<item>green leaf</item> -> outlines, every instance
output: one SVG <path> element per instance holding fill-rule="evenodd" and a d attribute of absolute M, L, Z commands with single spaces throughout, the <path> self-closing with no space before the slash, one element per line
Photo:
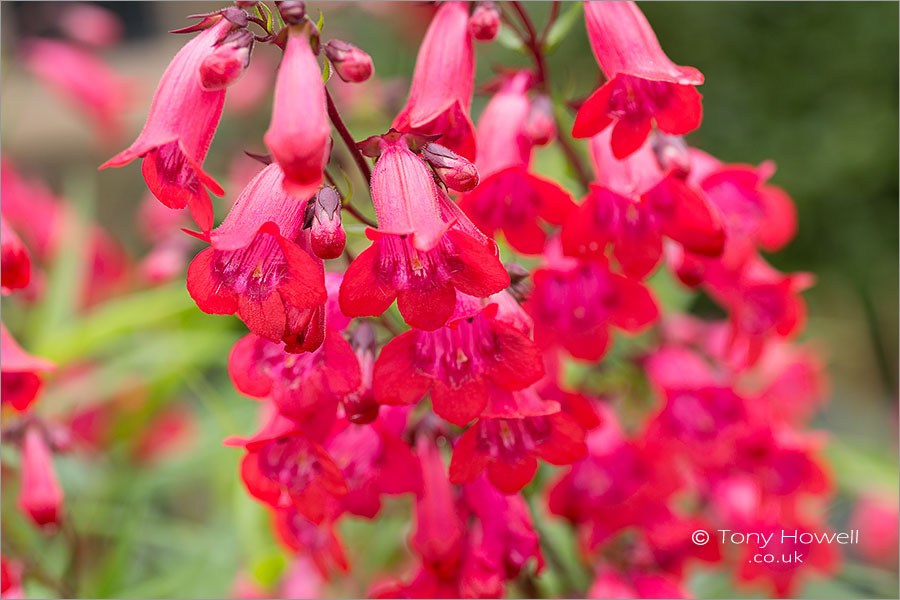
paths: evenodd
<path fill-rule="evenodd" d="M 316 24 L 318 30 L 320 34 L 322 33 L 324 26 L 325 22 L 324 15 L 320 10 L 319 12 L 319 17 Z"/>
<path fill-rule="evenodd" d="M 257 11 L 261 19 L 265 21 L 266 25 L 266 29 L 268 32 L 272 32 L 273 19 L 271 10 L 268 7 L 264 2 L 258 2 L 256 6 Z"/>
<path fill-rule="evenodd" d="M 504 26 L 500 28 L 497 38 L 497 42 L 504 47 L 511 50 L 522 53 L 526 53 L 526 47 L 521 39 L 510 29 Z"/>
<path fill-rule="evenodd" d="M 552 26 L 544 42 L 544 51 L 547 53 L 552 52 L 569 33 L 572 27 L 578 22 L 583 6 L 581 2 L 575 2 L 563 13 Z"/>

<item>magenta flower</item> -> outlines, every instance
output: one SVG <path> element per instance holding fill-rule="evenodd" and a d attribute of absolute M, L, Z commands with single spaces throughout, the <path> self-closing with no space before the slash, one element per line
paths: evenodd
<path fill-rule="evenodd" d="M 509 277 L 499 261 L 496 244 L 479 231 L 437 186 L 425 162 L 408 148 L 408 137 L 393 131 L 383 136 L 369 139 L 361 144 L 371 155 L 375 147 L 382 153 L 372 173 L 372 195 L 379 226 L 378 230 L 368 229 L 367 234 L 374 243 L 356 258 L 345 274 L 340 294 L 341 309 L 348 316 L 377 316 L 384 312 L 396 298 L 402 316 L 410 326 L 432 331 L 444 325 L 455 309 L 457 291 L 478 297 L 486 297 L 509 286 Z"/>
<path fill-rule="evenodd" d="M 284 341 L 290 351 L 315 350 L 322 338 L 315 335 L 316 313 L 326 301 L 322 262 L 309 254 L 309 232 L 302 229 L 305 203 L 287 194 L 281 186 L 284 176 L 278 164 L 273 164 L 261 171 L 247 186 L 222 224 L 210 234 L 211 247 L 200 252 L 189 265 L 187 280 L 188 290 L 200 309 L 211 314 L 237 314 L 254 334 L 274 342 Z"/>
<path fill-rule="evenodd" d="M 54 527 L 60 524 L 62 516 L 62 509 L 64 494 L 57 478 L 51 450 L 43 432 L 38 426 L 28 426 L 22 444 L 21 485 L 18 500 L 19 509 L 33 522 L 40 527 Z"/>
<path fill-rule="evenodd" d="M 569 194 L 556 183 L 530 173 L 529 168 L 535 143 L 530 134 L 529 125 L 536 131 L 546 126 L 535 124 L 534 104 L 527 94 L 534 78 L 528 71 L 519 71 L 505 78 L 500 89 L 485 108 L 478 125 L 478 140 L 479 154 L 476 162 L 482 181 L 476 189 L 462 198 L 460 206 L 486 234 L 493 236 L 496 230 L 502 230 L 508 243 L 518 251 L 527 254 L 539 254 L 543 249 L 546 239 L 546 234 L 537 219 L 560 226 L 575 206 Z"/>
<path fill-rule="evenodd" d="M 116 143 L 121 135 L 123 128 L 122 118 L 132 101 L 131 84 L 97 56 L 77 46 L 64 41 L 34 38 L 26 41 L 23 48 L 24 64 L 36 76 L 89 119 L 97 135 L 102 141 Z"/>
<path fill-rule="evenodd" d="M 316 420 L 315 427 L 327 432 L 335 420 L 338 398 L 359 388 L 361 375 L 357 359 L 350 344 L 335 330 L 327 327 L 324 342 L 315 350 L 297 355 L 285 351 L 280 345 L 250 334 L 238 341 L 232 349 L 228 363 L 229 373 L 236 388 L 241 392 L 253 398 L 270 398 L 281 414 L 300 423 Z"/>
<path fill-rule="evenodd" d="M 393 122 L 391 127 L 403 132 L 412 131 L 424 134 L 441 135 L 440 144 L 473 161 L 476 154 L 474 127 L 469 116 L 469 111 L 474 85 L 474 73 L 475 63 L 472 39 L 469 29 L 468 3 L 453 1 L 442 4 L 435 15 L 422 42 L 417 58 L 415 71 L 407 104 Z"/>
<path fill-rule="evenodd" d="M 213 209 L 206 188 L 219 196 L 225 193 L 218 183 L 203 170 L 202 163 L 208 151 L 220 118 L 225 98 L 225 89 L 206 91 L 201 84 L 200 66 L 205 59 L 216 52 L 216 43 L 236 27 L 223 13 L 204 19 L 200 26 L 212 24 L 184 46 L 176 55 L 163 75 L 156 91 L 145 126 L 135 142 L 127 149 L 105 162 L 100 168 L 124 166 L 137 158 L 143 157 L 142 170 L 146 183 L 155 196 L 169 208 L 178 209 L 188 206 L 197 225 L 206 233 L 213 226 Z"/>
<path fill-rule="evenodd" d="M 562 345 L 573 357 L 585 360 L 599 360 L 605 353 L 610 342 L 610 325 L 631 333 L 641 331 L 658 318 L 658 308 L 650 291 L 639 282 L 612 272 L 605 263 L 598 261 L 584 261 L 561 256 L 555 245 L 548 248 L 546 265 L 534 272 L 534 291 L 524 306 L 535 322 L 535 340 L 543 350 Z"/>
<path fill-rule="evenodd" d="M 610 132 L 606 130 L 591 139 L 590 146 L 598 183 L 592 186 L 586 200 L 573 211 L 564 225 L 561 236 L 566 255 L 603 259 L 609 246 L 623 273 L 634 278 L 643 278 L 655 269 L 662 257 L 664 236 L 679 242 L 688 252 L 707 257 L 715 257 L 721 254 L 725 243 L 725 232 L 719 212 L 699 189 L 688 184 L 673 171 L 664 172 L 659 166 L 650 143 L 645 141 L 639 149 L 622 159 L 615 158 L 609 144 Z"/>
<path fill-rule="evenodd" d="M 572 134 L 579 138 L 591 137 L 612 125 L 611 145 L 615 158 L 624 158 L 639 148 L 646 139 L 654 122 L 665 133 L 683 135 L 699 127 L 702 116 L 701 96 L 694 87 L 703 83 L 703 76 L 696 68 L 674 65 L 664 53 L 649 23 L 634 2 L 617 1 L 603 2 L 585 2 L 585 18 L 590 42 L 595 56 L 608 81 L 579 108 Z"/>
<path fill-rule="evenodd" d="M 328 161 L 331 147 L 330 138 L 330 127 L 327 114 L 325 92 L 320 70 L 306 33 L 295 27 L 291 27 L 288 32 L 286 46 L 276 81 L 274 101 L 270 126 L 264 136 L 265 143 L 284 172 L 284 187 L 289 194 L 303 201 L 312 196 L 318 189 L 322 181 L 322 174 Z"/>
<path fill-rule="evenodd" d="M 498 305 L 492 304 L 483 309 L 481 302 L 473 298 L 458 298 L 457 314 L 443 327 L 434 331 L 411 330 L 396 337 L 383 348 L 375 364 L 374 383 L 376 400 L 382 404 L 412 404 L 419 401 L 430 389 L 433 409 L 437 415 L 456 425 L 462 426 L 479 416 L 488 403 L 490 382 L 507 390 L 523 389 L 539 380 L 545 374 L 540 351 L 531 339 L 514 326 L 498 317 Z M 468 310 L 459 310 L 462 303 L 467 305 Z"/>
<path fill-rule="evenodd" d="M 293 507 L 297 512 L 316 524 L 333 515 L 331 508 L 337 505 L 334 501 L 348 494 L 348 489 L 339 469 L 325 449 L 320 444 L 300 433 L 296 423 L 278 415 L 251 438 L 229 438 L 224 441 L 226 445 L 246 448 L 247 453 L 241 462 L 241 477 L 248 491 L 252 496 L 274 508 L 281 509 Z"/>

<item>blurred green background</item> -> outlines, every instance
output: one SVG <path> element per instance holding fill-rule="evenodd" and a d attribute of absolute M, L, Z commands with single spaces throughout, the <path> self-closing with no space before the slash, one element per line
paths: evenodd
<path fill-rule="evenodd" d="M 789 191 L 799 210 L 799 235 L 785 250 L 769 258 L 779 269 L 813 271 L 819 283 L 807 293 L 810 319 L 804 338 L 816 341 L 829 365 L 833 393 L 815 425 L 832 433 L 828 451 L 839 487 L 832 506 L 832 524 L 844 523 L 861 491 L 897 494 L 898 238 L 898 4 L 859 2 L 660 2 L 640 5 L 675 63 L 695 66 L 705 73 L 703 126 L 688 141 L 727 162 L 776 161 L 778 169 L 772 181 Z M 262 583 L 274 582 L 285 562 L 270 536 L 264 511 L 247 497 L 237 478 L 238 452 L 220 446 L 223 437 L 253 430 L 255 404 L 235 394 L 224 370 L 229 346 L 243 331 L 237 320 L 205 315 L 195 308 L 180 283 L 133 293 L 80 312 L 72 290 L 82 255 L 68 251 L 50 266 L 47 297 L 37 306 L 23 307 L 14 299 L 4 299 L 4 320 L 28 349 L 65 364 L 93 364 L 75 383 L 51 383 L 40 410 L 63 415 L 71 406 L 128 396 L 136 408 L 116 420 L 116 434 L 107 451 L 89 459 L 75 455 L 58 460 L 75 529 L 91 534 L 76 541 L 81 561 L 72 566 L 66 551 L 72 539 L 41 537 L 20 520 L 14 505 L 15 480 L 4 476 L 3 541 L 37 554 L 50 575 L 65 574 L 80 595 L 99 597 L 211 597 L 229 594 L 235 574 L 243 569 Z M 137 257 L 147 248 L 135 233 L 135 214 L 144 189 L 138 165 L 96 175 L 93 169 L 120 147 L 98 147 L 82 119 L 46 91 L 16 64 L 16 46 L 28 34 L 46 34 L 43 17 L 54 10 L 52 3 L 3 3 L 2 124 L 3 151 L 23 170 L 42 176 L 89 218 L 96 218 Z M 417 48 L 431 9 L 416 3 L 309 3 L 311 11 L 325 10 L 325 36 L 350 40 L 373 55 L 377 76 L 386 83 L 377 100 L 337 95 L 356 139 L 383 132 L 405 95 Z M 107 3 L 125 18 L 129 39 L 105 55 L 120 72 L 134 78 L 136 98 L 123 148 L 142 125 L 157 78 L 184 39 L 163 33 L 184 25 L 183 15 L 214 10 L 219 4 L 197 2 Z M 353 519 L 344 526 L 351 563 L 359 565 L 362 577 L 342 582 L 339 593 L 361 595 L 369 578 L 402 560 L 406 507 L 401 501 L 378 525 Z M 175 403 L 190 407 L 197 426 L 187 449 L 161 462 L 135 467 L 132 455 L 135 436 L 147 419 Z M 580 19 L 548 57 L 556 93 L 570 101 L 585 97 L 594 89 L 598 72 Z M 266 100 L 256 112 L 238 117 L 225 114 L 207 163 L 212 174 L 226 183 L 230 158 L 240 150 L 262 151 L 261 138 L 269 120 Z M 812 597 L 897 596 L 896 573 L 862 564 L 851 556 L 845 569 L 833 581 L 814 581 L 803 592 Z M 496 42 L 477 45 L 479 84 L 490 78 L 495 66 L 529 64 L 508 35 Z M 577 188 L 555 148 L 540 152 L 537 169 Z M 697 595 L 742 595 L 713 574 L 695 578 L 690 591 Z M 541 27 L 550 4 L 530 1 L 526 7 Z M 27 589 L 38 596 L 55 592 L 33 581 Z M 488 98 L 477 96 L 472 109 L 476 117 Z M 276 65 L 272 48 L 257 49 L 272 59 L 263 69 Z M 69 249 L 79 247 L 76 230 Z"/>

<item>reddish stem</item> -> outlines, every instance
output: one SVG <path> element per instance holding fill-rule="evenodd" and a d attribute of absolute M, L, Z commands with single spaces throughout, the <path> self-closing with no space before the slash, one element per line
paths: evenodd
<path fill-rule="evenodd" d="M 328 113 L 331 120 L 348 149 L 368 185 L 370 181 L 371 177 L 371 170 L 366 160 L 357 147 L 355 141 L 343 121 L 329 92 L 326 87 L 325 91 L 326 95 Z"/>

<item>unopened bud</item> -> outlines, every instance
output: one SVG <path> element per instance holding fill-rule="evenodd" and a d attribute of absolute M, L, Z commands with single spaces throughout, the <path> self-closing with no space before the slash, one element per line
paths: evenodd
<path fill-rule="evenodd" d="M 305 2 L 301 1 L 281 1 L 275 3 L 278 10 L 285 24 L 290 25 L 300 24 L 304 20 L 306 13 Z"/>
<path fill-rule="evenodd" d="M 21 487 L 18 500 L 18 505 L 21 511 L 37 525 L 43 527 L 51 527 L 60 524 L 64 495 L 56 474 L 51 451 L 42 431 L 39 427 L 31 426 L 25 432 L 22 447 L 21 472 Z"/>
<path fill-rule="evenodd" d="M 253 43 L 253 36 L 247 29 L 239 29 L 230 33 L 200 64 L 199 71 L 201 87 L 206 91 L 212 91 L 224 89 L 237 81 L 249 65 L 251 48 Z"/>
<path fill-rule="evenodd" d="M 325 259 L 337 258 L 343 252 L 346 240 L 346 234 L 342 227 L 341 216 L 341 198 L 335 189 L 331 187 L 323 187 L 308 203 L 306 211 L 306 221 L 305 225 L 311 229 L 311 245 L 314 254 L 320 258 Z"/>
<path fill-rule="evenodd" d="M 652 139 L 651 144 L 660 168 L 667 172 L 671 170 L 677 177 L 684 178 L 689 174 L 691 166 L 690 153 L 688 146 L 683 137 L 657 133 Z"/>
<path fill-rule="evenodd" d="M 366 81 L 373 74 L 373 64 L 370 55 L 354 45 L 338 40 L 331 40 L 324 47 L 327 58 L 331 61 L 338 76 L 345 82 L 358 83 Z"/>
<path fill-rule="evenodd" d="M 423 146 L 421 153 L 423 157 L 432 167 L 442 182 L 450 189 L 461 192 L 468 192 L 477 186 L 479 182 L 479 177 L 476 166 L 465 158 L 458 155 L 449 149 L 434 142 L 429 142 Z"/>
<path fill-rule="evenodd" d="M 507 288 L 511 295 L 520 303 L 525 301 L 529 296 L 531 292 L 531 287 L 528 281 L 530 273 L 523 265 L 513 261 L 504 264 L 504 267 L 508 273 L 510 278 L 510 286 Z"/>
<path fill-rule="evenodd" d="M 553 112 L 553 108 L 552 103 L 549 97 L 545 95 L 539 95 L 532 101 L 530 110 L 525 125 L 525 134 L 531 141 L 534 145 L 545 145 L 552 141 L 556 136 L 557 132 Z"/>
<path fill-rule="evenodd" d="M 484 42 L 488 42 L 492 41 L 497 37 L 500 26 L 500 14 L 496 4 L 493 2 L 487 1 L 476 4 L 475 8 L 469 20 L 469 28 L 470 32 L 475 39 Z"/>

